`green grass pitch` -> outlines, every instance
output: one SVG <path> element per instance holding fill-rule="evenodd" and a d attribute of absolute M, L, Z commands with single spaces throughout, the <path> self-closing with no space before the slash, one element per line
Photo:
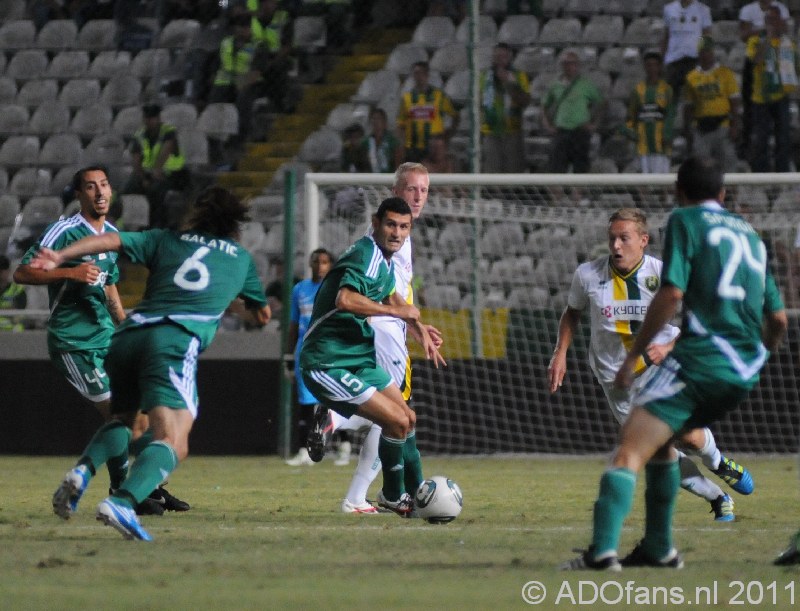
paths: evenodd
<path fill-rule="evenodd" d="M 684 571 L 637 569 L 618 574 L 562 573 L 556 567 L 589 541 L 592 507 L 605 458 L 501 457 L 431 457 L 423 461 L 427 475 L 445 474 L 460 484 L 464 494 L 464 511 L 454 523 L 438 526 L 385 514 L 374 516 L 343 515 L 337 510 L 354 467 L 335 467 L 330 459 L 309 468 L 291 468 L 275 457 L 190 457 L 172 476 L 168 489 L 193 504 L 191 512 L 143 518 L 143 524 L 155 538 L 153 543 L 130 542 L 94 520 L 94 507 L 107 493 L 107 475 L 102 471 L 88 490 L 75 517 L 65 523 L 51 513 L 50 497 L 74 458 L 0 457 L 0 609 L 525 609 L 759 608 L 788 609 L 800 605 L 800 567 L 778 568 L 770 563 L 800 524 L 795 457 L 740 457 L 754 475 L 757 490 L 751 497 L 736 496 L 736 523 L 714 523 L 707 503 L 682 491 L 676 508 L 676 544 L 687 562 Z M 623 532 L 623 554 L 641 537 L 643 522 L 643 480 L 639 481 L 636 504 Z M 548 591 L 544 602 L 529 606 L 522 598 L 523 587 L 536 580 Z M 536 584 L 525 587 L 529 597 L 541 592 Z"/>

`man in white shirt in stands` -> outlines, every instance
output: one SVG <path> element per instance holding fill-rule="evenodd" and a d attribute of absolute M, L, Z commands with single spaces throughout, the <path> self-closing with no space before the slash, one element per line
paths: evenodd
<path fill-rule="evenodd" d="M 696 66 L 698 55 L 698 43 L 702 35 L 711 35 L 712 18 L 709 6 L 695 0 L 674 0 L 664 6 L 663 14 L 664 26 L 664 36 L 661 42 L 661 53 L 664 59 L 665 69 L 665 79 L 671 86 L 676 100 L 680 100 L 680 92 L 685 80 L 686 74 Z"/>

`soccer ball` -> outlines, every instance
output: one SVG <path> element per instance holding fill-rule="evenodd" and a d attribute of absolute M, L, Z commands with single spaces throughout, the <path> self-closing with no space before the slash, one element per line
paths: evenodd
<path fill-rule="evenodd" d="M 463 503 L 463 495 L 458 485 L 453 481 L 443 476 L 434 476 L 423 481 L 416 492 L 414 502 L 415 513 L 421 518 L 431 523 L 440 524 L 448 523 L 454 520 L 461 512 Z"/>

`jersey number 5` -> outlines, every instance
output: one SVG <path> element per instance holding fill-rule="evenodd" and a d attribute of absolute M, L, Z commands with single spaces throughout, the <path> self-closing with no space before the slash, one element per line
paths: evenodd
<path fill-rule="evenodd" d="M 734 232 L 728 228 L 716 227 L 708 233 L 708 241 L 713 246 L 718 246 L 723 241 L 728 242 L 731 248 L 728 259 L 724 263 L 724 268 L 717 287 L 717 292 L 720 297 L 743 302 L 746 296 L 746 291 L 744 287 L 734 284 L 734 277 L 743 261 L 752 270 L 758 274 L 763 285 L 766 274 L 766 249 L 763 242 L 759 242 L 758 257 L 754 256 L 750 244 L 745 235 Z"/>

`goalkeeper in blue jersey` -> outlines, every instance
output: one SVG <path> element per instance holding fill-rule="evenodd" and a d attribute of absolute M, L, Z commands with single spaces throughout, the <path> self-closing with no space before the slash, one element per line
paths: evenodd
<path fill-rule="evenodd" d="M 181 231 L 157 229 L 141 232 L 108 233 L 87 237 L 58 251 L 43 248 L 29 265 L 50 272 L 65 262 L 96 253 L 121 252 L 134 262 L 145 265 L 150 271 L 143 300 L 114 333 L 106 363 L 111 382 L 112 419 L 97 431 L 75 466 L 65 477 L 53 498 L 73 512 L 99 466 L 127 454 L 133 420 L 140 409 L 149 416 L 153 439 L 141 452 L 121 486 L 97 506 L 97 519 L 121 532 L 126 539 L 152 540 L 150 535 L 142 528 L 133 509 L 188 456 L 188 437 L 198 412 L 196 373 L 198 356 L 212 341 L 224 312 L 236 300 L 239 309 L 254 325 L 263 326 L 271 316 L 252 256 L 236 241 L 241 223 L 247 220 L 247 207 L 227 190 L 213 186 L 199 195 Z"/>
<path fill-rule="evenodd" d="M 683 562 L 672 541 L 672 517 L 681 475 L 673 442 L 681 432 L 712 423 L 736 408 L 754 386 L 770 352 L 777 348 L 789 324 L 776 284 L 768 270 L 766 248 L 754 229 L 746 221 L 722 208 L 725 194 L 722 172 L 714 159 L 691 157 L 681 164 L 677 174 L 676 191 L 681 207 L 671 212 L 666 231 L 661 286 L 653 299 L 638 334 L 615 379 L 615 388 L 626 389 L 632 386 L 636 364 L 659 331 L 674 316 L 683 301 L 683 324 L 676 345 L 644 386 L 632 398 L 633 409 L 623 425 L 620 440 L 608 470 L 601 476 L 599 495 L 595 506 L 592 544 L 580 556 L 564 564 L 562 568 L 620 571 L 623 566 L 682 568 Z M 623 523 L 632 506 L 637 474 L 645 468 L 645 536 L 629 555 L 619 560 L 617 554 Z"/>

